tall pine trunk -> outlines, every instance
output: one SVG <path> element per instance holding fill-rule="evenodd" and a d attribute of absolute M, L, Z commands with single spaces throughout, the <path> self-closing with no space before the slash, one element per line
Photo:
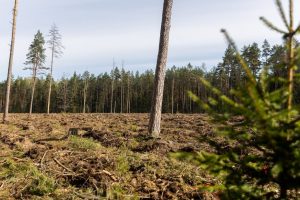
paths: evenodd
<path fill-rule="evenodd" d="M 11 44 L 10 49 L 10 53 L 8 69 L 7 77 L 6 92 L 5 105 L 3 118 L 3 122 L 9 121 L 8 120 L 9 106 L 10 100 L 11 78 L 12 80 L 12 69 L 14 53 L 15 42 L 16 26 L 17 11 L 18 5 L 18 0 L 15 0 L 14 4 L 13 13 L 13 18 L 12 31 Z"/>
<path fill-rule="evenodd" d="M 49 79 L 50 77 L 49 86 L 48 94 L 47 107 L 47 113 L 49 116 L 50 112 L 50 106 L 51 100 L 52 84 L 52 79 L 53 71 L 54 55 L 54 46 L 53 44 L 51 58 L 51 64 L 50 75 Z"/>
<path fill-rule="evenodd" d="M 174 114 L 174 97 L 175 83 L 175 76 L 173 71 L 172 85 L 172 89 L 171 93 L 172 91 L 171 98 L 171 113 Z"/>
<path fill-rule="evenodd" d="M 114 102 L 114 76 L 115 64 L 115 60 L 113 60 L 113 69 L 111 77 L 112 78 L 111 87 L 111 94 L 110 109 L 110 113 L 113 113 L 114 111 L 114 104 L 113 106 Z"/>
<path fill-rule="evenodd" d="M 293 21 L 294 15 L 294 2 L 295 1 L 291 0 L 289 2 L 290 15 L 289 34 L 287 45 L 288 45 L 288 56 L 287 54 L 289 66 L 288 67 L 288 90 L 289 94 L 288 99 L 288 104 L 287 106 L 289 111 L 292 107 L 293 98 L 294 80 L 294 68 L 295 60 L 294 41 L 294 28 L 293 30 L 294 24 L 294 19 Z"/>
<path fill-rule="evenodd" d="M 67 82 L 68 81 L 64 80 L 64 98 L 63 103 L 64 101 L 63 105 L 64 103 L 63 107 L 65 114 L 67 110 Z"/>
<path fill-rule="evenodd" d="M 123 78 L 122 76 L 121 87 L 121 100 L 120 109 L 120 113 L 123 113 Z"/>
<path fill-rule="evenodd" d="M 86 84 L 88 84 L 86 79 L 84 82 L 83 100 L 83 111 L 81 112 L 86 113 L 86 106 L 87 92 L 88 85 Z"/>
<path fill-rule="evenodd" d="M 152 105 L 151 109 L 149 125 L 149 134 L 153 137 L 159 137 L 161 126 L 161 119 L 162 107 L 163 95 L 165 76 L 166 66 L 168 54 L 169 36 L 171 24 L 171 20 L 173 0 L 164 0 L 164 4 L 162 17 L 162 21 L 160 39 L 159 50 L 156 69 L 154 89 L 152 101 Z"/>
<path fill-rule="evenodd" d="M 114 92 L 114 79 L 112 76 L 111 90 L 111 94 L 110 109 L 110 113 L 113 113 L 113 106 Z"/>
<path fill-rule="evenodd" d="M 130 75 L 128 75 L 127 84 L 127 95 L 126 106 L 127 108 L 126 107 L 127 113 L 130 113 Z"/>
<path fill-rule="evenodd" d="M 30 106 L 29 115 L 31 116 L 33 108 L 33 103 L 35 91 L 36 83 L 37 76 L 36 78 L 36 73 L 37 63 L 35 67 L 34 65 L 33 76 L 33 83 L 32 88 L 31 99 Z"/>

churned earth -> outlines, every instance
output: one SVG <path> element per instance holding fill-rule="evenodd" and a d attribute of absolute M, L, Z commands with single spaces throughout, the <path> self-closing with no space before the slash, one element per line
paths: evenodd
<path fill-rule="evenodd" d="M 165 114 L 162 118 L 162 130 L 160 139 L 152 139 L 147 136 L 148 114 L 54 114 L 50 115 L 38 114 L 33 115 L 29 118 L 27 114 L 11 114 L 9 124 L 0 124 L 0 199 L 184 199 L 218 199 L 217 195 L 201 190 L 206 186 L 219 183 L 204 171 L 194 164 L 180 161 L 171 156 L 173 152 L 181 151 L 196 152 L 200 151 L 217 152 L 221 146 L 226 148 L 226 142 L 220 137 L 215 135 L 208 116 L 204 115 Z"/>

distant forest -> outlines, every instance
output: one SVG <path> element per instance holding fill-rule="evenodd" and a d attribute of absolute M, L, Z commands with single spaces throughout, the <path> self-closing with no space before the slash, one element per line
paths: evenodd
<path fill-rule="evenodd" d="M 142 73 L 138 72 L 132 72 L 116 66 L 110 73 L 103 73 L 99 75 L 95 75 L 88 72 L 81 74 L 74 73 L 73 76 L 66 78 L 64 77 L 57 81 L 52 81 L 51 113 L 79 113 L 83 112 L 90 113 L 146 113 L 150 112 L 154 80 L 154 71 L 148 70 Z M 189 98 L 187 92 L 191 91 L 205 101 L 209 101 L 208 97 L 212 95 L 210 90 L 206 89 L 198 79 L 199 75 L 204 77 L 225 94 L 230 96 L 230 92 L 234 88 L 244 87 L 246 77 L 235 55 L 235 51 L 229 46 L 226 50 L 222 61 L 217 66 L 213 67 L 210 71 L 206 71 L 204 66 L 198 67 L 191 64 L 181 67 L 174 66 L 166 71 L 165 87 L 163 105 L 163 112 L 168 113 L 197 113 L 202 112 L 198 105 Z M 260 48 L 257 43 L 245 46 L 241 50 L 243 56 L 257 79 L 262 66 L 269 66 L 269 72 L 274 78 L 274 84 L 269 86 L 272 89 L 279 88 L 278 81 L 282 77 L 286 77 L 287 70 L 284 63 L 286 54 L 283 46 L 279 45 L 269 46 L 271 45 L 266 40 Z M 10 108 L 11 112 L 18 113 L 26 113 L 29 111 L 32 82 L 32 78 L 27 78 L 17 77 L 12 83 Z M 34 101 L 33 112 L 38 113 L 45 113 L 47 109 L 47 97 L 50 79 L 50 75 L 45 78 L 42 77 L 37 80 Z M 5 99 L 5 82 L 0 83 L 0 112 L 3 112 Z M 300 96 L 300 90 L 296 88 L 296 96 Z M 218 110 L 223 111 L 224 107 L 219 107 Z M 299 87 L 298 82 L 294 87 Z M 296 101 L 300 99 L 296 97 Z"/>

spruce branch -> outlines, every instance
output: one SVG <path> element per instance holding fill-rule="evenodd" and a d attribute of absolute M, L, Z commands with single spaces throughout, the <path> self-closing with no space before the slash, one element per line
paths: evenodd
<path fill-rule="evenodd" d="M 292 32 L 292 31 L 294 24 L 294 0 L 289 0 L 289 7 L 290 21 L 289 31 Z"/>
<path fill-rule="evenodd" d="M 264 17 L 260 17 L 260 19 L 269 29 L 270 27 L 270 29 L 282 34 L 286 34 L 288 33 L 280 29 L 273 24 L 265 18 Z"/>
<path fill-rule="evenodd" d="M 287 19 L 282 5 L 281 0 L 276 0 L 276 4 L 279 11 L 281 17 L 287 29 L 289 29 L 289 24 Z"/>

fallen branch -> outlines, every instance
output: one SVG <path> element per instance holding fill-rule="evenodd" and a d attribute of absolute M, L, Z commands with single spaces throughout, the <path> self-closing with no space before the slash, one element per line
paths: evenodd
<path fill-rule="evenodd" d="M 66 167 L 55 158 L 53 158 L 56 163 L 63 168 L 68 171 L 73 173 L 75 172 L 70 169 Z"/>
<path fill-rule="evenodd" d="M 114 181 L 115 181 L 115 182 L 119 180 L 109 172 L 105 170 L 101 170 L 103 171 L 99 172 L 108 176 Z"/>
<path fill-rule="evenodd" d="M 69 133 L 60 138 L 53 137 L 40 139 L 38 140 L 33 141 L 36 143 L 38 143 L 48 141 L 60 141 L 68 139 L 68 137 L 71 135 Z"/>
<path fill-rule="evenodd" d="M 45 157 L 49 150 L 45 151 L 45 152 L 40 162 L 40 166 L 42 169 L 43 165 L 43 162 L 45 158 Z"/>

